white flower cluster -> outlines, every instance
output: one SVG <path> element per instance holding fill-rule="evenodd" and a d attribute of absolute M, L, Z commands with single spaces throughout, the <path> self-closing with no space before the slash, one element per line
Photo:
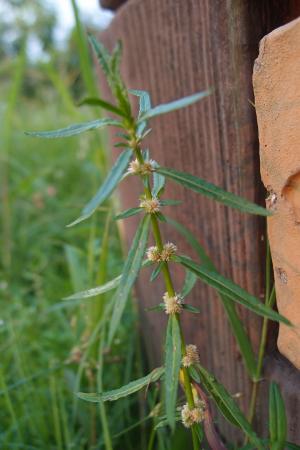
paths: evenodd
<path fill-rule="evenodd" d="M 150 159 L 149 161 L 145 161 L 144 163 L 141 163 L 136 159 L 129 164 L 128 173 L 138 175 L 143 175 L 143 176 L 151 174 L 154 171 L 157 164 L 154 160 Z"/>
<path fill-rule="evenodd" d="M 173 296 L 168 296 L 170 295 L 166 292 L 163 297 L 164 305 L 165 310 L 166 314 L 173 314 L 180 313 L 182 309 L 182 298 L 180 295 L 176 294 Z"/>
<path fill-rule="evenodd" d="M 175 244 L 168 242 L 163 246 L 163 250 L 160 252 L 157 246 L 153 246 L 148 248 L 147 253 L 147 257 L 149 261 L 154 262 L 162 262 L 162 261 L 166 262 L 170 261 L 171 257 L 177 252 L 177 248 Z"/>
<path fill-rule="evenodd" d="M 160 208 L 160 203 L 158 199 L 159 198 L 153 197 L 150 199 L 145 199 L 147 198 L 142 199 L 139 206 L 142 208 L 144 208 L 147 213 L 152 214 L 159 212 Z"/>
<path fill-rule="evenodd" d="M 187 403 L 182 407 L 181 414 L 182 422 L 184 426 L 188 428 L 192 426 L 194 424 L 203 422 L 205 415 L 205 404 L 202 400 L 197 400 L 195 407 L 190 409 Z"/>
<path fill-rule="evenodd" d="M 190 344 L 188 345 L 186 345 L 186 354 L 182 359 L 182 365 L 185 367 L 189 367 L 195 364 L 199 363 L 199 356 L 198 351 L 196 345 Z"/>

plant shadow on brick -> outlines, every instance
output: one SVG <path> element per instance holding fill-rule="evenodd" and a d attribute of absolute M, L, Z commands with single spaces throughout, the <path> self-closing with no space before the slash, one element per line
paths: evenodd
<path fill-rule="evenodd" d="M 224 190 L 195 176 L 164 167 L 150 158 L 149 151 L 142 148 L 142 142 L 149 132 L 148 123 L 152 118 L 190 105 L 205 98 L 212 93 L 209 89 L 169 103 L 153 107 L 148 92 L 138 90 L 127 90 L 120 75 L 121 46 L 120 42 L 111 54 L 91 35 L 90 40 L 116 102 L 115 106 L 99 98 L 87 98 L 84 103 L 102 108 L 114 114 L 116 118 L 102 118 L 53 131 L 29 132 L 31 136 L 46 138 L 62 138 L 76 135 L 86 131 L 110 126 L 119 127 L 118 137 L 122 140 L 115 146 L 123 149 L 101 187 L 92 199 L 84 208 L 79 218 L 68 226 L 72 226 L 90 217 L 109 196 L 123 179 L 129 176 L 138 176 L 143 190 L 137 207 L 121 212 L 115 219 L 123 219 L 138 214 L 142 216 L 126 260 L 122 274 L 104 285 L 70 296 L 68 300 L 77 301 L 116 289 L 114 296 L 105 307 L 108 329 L 105 338 L 109 346 L 116 334 L 131 290 L 141 269 L 146 266 L 154 266 L 150 281 L 154 281 L 159 276 L 163 277 L 166 291 L 162 297 L 162 302 L 152 309 L 168 315 L 165 345 L 165 364 L 143 377 L 115 390 L 98 393 L 76 393 L 80 399 L 101 404 L 128 396 L 161 380 L 163 388 L 160 402 L 156 404 L 149 417 L 154 423 L 148 446 L 150 450 L 156 445 L 157 431 L 162 427 L 168 427 L 171 434 L 179 422 L 191 430 L 193 450 L 205 447 L 215 450 L 235 447 L 224 443 L 215 428 L 210 406 L 212 400 L 228 422 L 243 431 L 245 437 L 244 450 L 270 448 L 274 450 L 300 448 L 287 442 L 287 424 L 284 404 L 278 386 L 274 383 L 270 383 L 269 406 L 269 439 L 260 439 L 252 425 L 265 348 L 268 319 L 291 325 L 285 318 L 272 309 L 276 295 L 270 284 L 270 255 L 267 251 L 267 270 L 265 303 L 261 301 L 218 273 L 203 247 L 189 230 L 163 213 L 163 206 L 179 204 L 176 200 L 162 199 L 166 181 L 170 180 L 209 198 L 246 213 L 267 216 L 271 214 L 268 210 Z M 185 302 L 185 297 L 189 294 L 198 278 L 216 290 L 223 305 L 248 373 L 253 383 L 252 398 L 247 418 L 221 383 L 201 365 L 201 359 L 194 344 L 186 345 L 180 317 L 183 310 L 197 315 L 198 310 Z M 236 302 L 264 318 L 259 353 L 255 355 L 246 331 L 236 311 Z M 199 261 L 195 261 L 183 255 L 179 255 L 175 244 L 163 241 L 160 229 L 160 221 L 166 222 L 177 229 L 198 253 Z M 182 265 L 186 271 L 186 279 L 181 292 L 175 292 L 169 263 Z M 139 117 L 133 116 L 129 95 L 139 97 Z M 151 228 L 155 245 L 146 249 Z M 185 399 L 178 397 L 178 385 L 182 388 Z M 162 448 L 157 441 L 157 448 Z"/>

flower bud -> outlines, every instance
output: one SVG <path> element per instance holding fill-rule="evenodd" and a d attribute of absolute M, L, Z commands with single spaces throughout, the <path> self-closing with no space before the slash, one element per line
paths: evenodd
<path fill-rule="evenodd" d="M 140 203 L 140 207 L 145 209 L 146 212 L 150 214 L 155 214 L 153 213 L 159 212 L 160 207 L 160 203 L 159 200 L 155 197 L 154 197 L 150 199 L 143 198 Z"/>
<path fill-rule="evenodd" d="M 165 306 L 165 310 L 166 314 L 173 314 L 180 313 L 182 309 L 182 299 L 179 295 L 175 294 L 175 296 L 168 296 L 170 295 L 166 292 L 163 297 L 164 302 Z"/>
<path fill-rule="evenodd" d="M 161 261 L 169 261 L 173 255 L 177 252 L 177 248 L 176 245 L 170 242 L 169 242 L 165 244 L 161 253 Z"/>
<path fill-rule="evenodd" d="M 149 247 L 146 253 L 147 257 L 148 260 L 152 262 L 160 262 L 161 259 L 160 252 L 157 246 L 153 246 Z"/>
<path fill-rule="evenodd" d="M 197 403 L 195 408 L 189 408 L 188 404 L 186 404 L 182 407 L 181 414 L 182 422 L 184 426 L 188 428 L 192 426 L 192 425 L 196 423 L 200 423 L 204 420 L 205 404 L 205 403 L 200 400 Z"/>
<path fill-rule="evenodd" d="M 185 367 L 189 367 L 192 365 L 199 363 L 199 356 L 196 345 L 190 344 L 188 345 L 186 345 L 186 354 L 182 359 L 182 365 Z"/>

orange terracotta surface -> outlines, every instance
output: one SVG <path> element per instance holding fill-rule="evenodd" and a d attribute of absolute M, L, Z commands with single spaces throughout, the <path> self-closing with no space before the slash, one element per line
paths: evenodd
<path fill-rule="evenodd" d="M 295 327 L 280 326 L 279 330 L 278 345 L 279 351 L 291 361 L 300 370 L 300 18 L 275 30 L 261 40 L 259 55 L 255 62 L 253 79 L 255 96 L 255 102 L 259 132 L 261 171 L 262 180 L 269 193 L 266 203 L 268 207 L 275 213 L 268 221 L 268 230 L 274 269 L 274 273 L 278 310 L 293 323 Z"/>

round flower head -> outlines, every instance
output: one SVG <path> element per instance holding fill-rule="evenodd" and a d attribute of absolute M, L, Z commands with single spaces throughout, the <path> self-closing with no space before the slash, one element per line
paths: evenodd
<path fill-rule="evenodd" d="M 204 402 L 198 401 L 196 407 L 190 409 L 188 405 L 186 404 L 182 407 L 181 414 L 182 422 L 184 426 L 188 428 L 192 426 L 193 424 L 197 423 L 201 423 L 204 419 L 205 406 Z"/>
<path fill-rule="evenodd" d="M 154 197 L 150 199 L 145 199 L 141 200 L 140 205 L 141 208 L 144 208 L 147 213 L 152 214 L 159 212 L 160 207 L 160 203 L 158 199 L 155 197 Z"/>
<path fill-rule="evenodd" d="M 173 255 L 177 252 L 177 248 L 176 245 L 170 242 L 169 242 L 165 244 L 161 253 L 161 260 L 164 261 L 169 261 Z"/>
<path fill-rule="evenodd" d="M 189 367 L 192 365 L 199 363 L 199 356 L 196 345 L 191 344 L 186 346 L 186 354 L 182 359 L 182 365 L 185 367 Z"/>
<path fill-rule="evenodd" d="M 147 255 L 147 259 L 152 262 L 160 262 L 161 259 L 160 252 L 157 246 L 152 246 L 148 248 L 146 255 Z"/>
<path fill-rule="evenodd" d="M 168 296 L 170 295 L 166 292 L 163 297 L 165 310 L 166 314 L 173 314 L 180 313 L 182 309 L 182 299 L 179 295 L 175 294 L 175 296 Z"/>
<path fill-rule="evenodd" d="M 141 164 L 137 159 L 135 159 L 129 164 L 128 173 L 134 174 L 147 175 L 154 171 L 155 165 L 156 164 L 154 160 L 145 161 L 145 162 Z"/>

